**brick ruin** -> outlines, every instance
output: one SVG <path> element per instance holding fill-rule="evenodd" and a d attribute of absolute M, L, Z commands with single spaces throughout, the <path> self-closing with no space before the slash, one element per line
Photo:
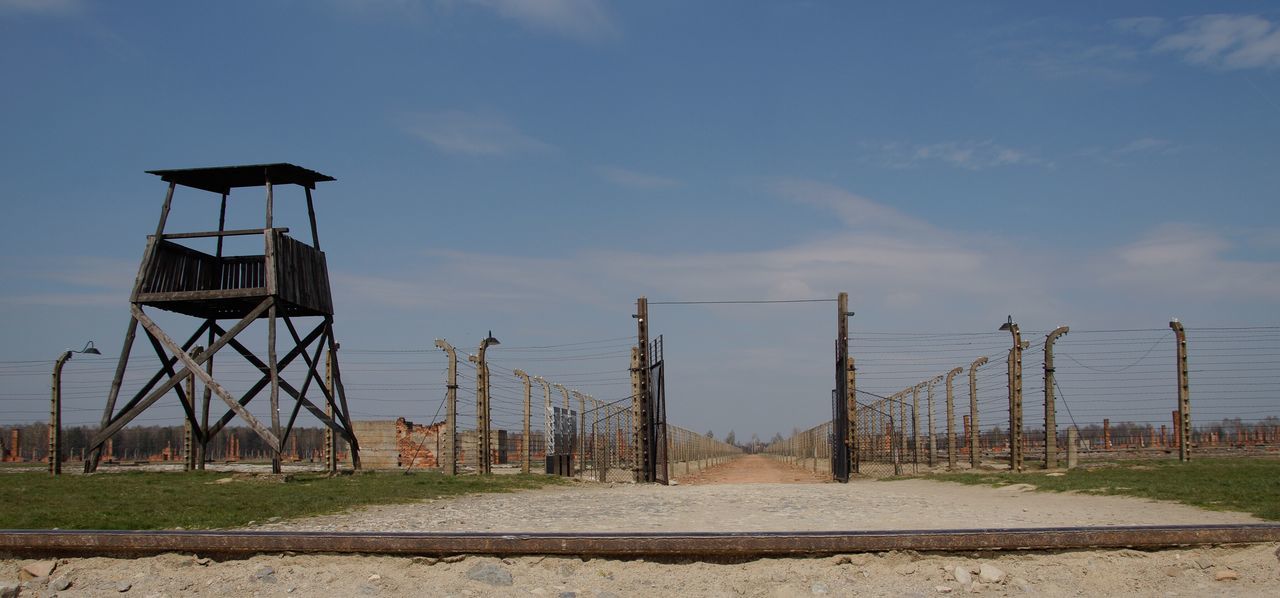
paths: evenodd
<path fill-rule="evenodd" d="M 443 429 L 446 422 L 437 422 L 427 425 L 416 424 L 401 417 L 395 420 L 367 421 L 353 421 L 353 428 L 360 442 L 362 465 L 370 469 L 437 469 L 441 467 L 440 460 L 445 450 Z M 522 435 L 504 430 L 492 430 L 489 447 L 492 464 L 519 464 L 523 458 L 520 450 Z M 476 463 L 476 452 L 479 448 L 479 437 L 475 431 L 460 430 L 458 434 L 458 448 L 457 461 L 461 467 Z M 533 463 L 539 468 L 544 456 L 543 441 L 541 433 L 532 435 L 530 451 Z"/>

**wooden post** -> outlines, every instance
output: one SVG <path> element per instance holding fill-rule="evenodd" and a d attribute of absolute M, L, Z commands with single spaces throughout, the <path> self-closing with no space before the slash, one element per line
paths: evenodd
<path fill-rule="evenodd" d="M 637 341 L 638 357 L 636 366 L 639 373 L 636 391 L 633 395 L 633 403 L 635 411 L 635 443 L 638 450 L 637 458 L 639 466 L 635 483 L 656 482 L 656 460 L 657 456 L 650 446 L 650 441 L 656 432 L 649 427 L 651 405 L 649 340 L 647 298 L 639 297 L 636 303 L 636 312 L 633 316 L 637 321 Z"/>
<path fill-rule="evenodd" d="M 851 465 L 850 406 L 849 408 L 850 395 L 848 381 L 849 370 L 848 329 L 848 293 L 840 292 L 837 297 L 836 379 L 832 435 L 835 444 L 833 453 L 830 457 L 832 479 L 839 482 L 848 482 Z"/>
<path fill-rule="evenodd" d="M 265 181 L 266 201 L 265 228 L 269 230 L 273 228 L 273 186 L 268 172 L 264 175 Z"/>
<path fill-rule="evenodd" d="M 643 389 L 642 380 L 642 372 L 640 366 L 640 352 L 638 347 L 632 347 L 630 365 L 632 405 L 631 409 L 632 465 L 633 481 L 637 483 L 642 482 L 643 474 L 640 456 L 641 446 L 640 441 L 641 437 L 640 416 L 641 403 L 640 398 Z"/>
<path fill-rule="evenodd" d="M 268 338 L 267 345 L 269 374 L 271 379 L 270 386 L 270 410 L 272 433 L 277 439 L 282 438 L 280 422 L 279 391 L 280 390 L 278 360 L 276 349 L 277 323 L 277 304 L 273 301 L 269 309 L 268 322 Z M 281 453 L 283 446 L 278 439 L 272 447 L 272 470 L 274 474 L 282 473 L 281 462 Z M 271 261 L 267 261 L 269 270 L 273 268 Z M 267 192 L 270 193 L 270 185 Z"/>
<path fill-rule="evenodd" d="M 313 199 L 310 187 L 304 185 L 305 194 L 313 242 L 313 248 L 320 251 L 320 243 L 318 237 L 317 223 L 315 213 Z"/>

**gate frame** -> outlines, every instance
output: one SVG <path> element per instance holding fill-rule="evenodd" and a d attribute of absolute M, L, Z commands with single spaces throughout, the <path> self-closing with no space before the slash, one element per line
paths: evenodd
<path fill-rule="evenodd" d="M 637 345 L 633 356 L 632 375 L 634 430 L 634 442 L 638 452 L 634 477 L 636 483 L 653 482 L 664 484 L 669 483 L 665 384 L 662 335 L 650 342 L 649 334 L 648 299 L 642 296 L 637 299 L 635 313 L 631 316 L 637 320 Z M 833 429 L 830 437 L 833 481 L 847 483 L 854 468 L 853 456 L 857 453 L 853 422 L 857 420 L 853 363 L 848 354 L 848 318 L 855 314 L 848 310 L 848 292 L 841 292 L 837 295 L 836 387 L 833 391 Z M 673 303 L 719 303 L 715 302 L 668 302 Z M 741 301 L 735 303 L 751 303 L 755 301 Z"/>

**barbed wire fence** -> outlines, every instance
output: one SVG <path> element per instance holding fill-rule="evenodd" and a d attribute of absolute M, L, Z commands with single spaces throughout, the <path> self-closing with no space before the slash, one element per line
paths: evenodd
<path fill-rule="evenodd" d="M 856 332 L 849 339 L 857 368 L 854 468 L 863 476 L 897 475 L 941 468 L 998 467 L 1010 458 L 1009 335 L 993 331 L 974 333 Z M 1025 428 L 1021 443 L 1028 464 L 1043 465 L 1048 439 L 1065 455 L 1067 430 L 1074 428 L 1081 457 L 1122 455 L 1176 456 L 1179 445 L 1175 334 L 1167 328 L 1074 330 L 1057 339 L 1053 392 L 1057 422 L 1051 435 L 1045 429 L 1043 358 L 1046 330 L 1024 330 L 1022 415 Z M 629 336 L 558 345 L 501 348 L 489 355 L 491 427 L 496 430 L 493 463 L 539 470 L 555 437 L 548 408 L 559 408 L 574 422 L 571 452 L 576 476 L 622 482 L 635 467 L 630 402 L 631 372 L 625 363 L 633 344 Z M 1189 446 L 1198 454 L 1246 454 L 1276 450 L 1280 443 L 1280 326 L 1187 328 L 1192 430 Z M 447 393 L 448 357 L 440 350 L 342 348 L 343 376 L 355 417 L 366 419 L 402 418 L 427 425 L 442 421 Z M 7 428 L 44 420 L 49 416 L 47 382 L 53 360 L 0 361 L 0 413 Z M 65 369 L 62 385 L 64 427 L 95 427 L 101 415 L 101 399 L 115 367 L 114 358 L 81 356 Z M 475 472 L 479 466 L 475 365 L 460 351 L 457 368 L 458 469 Z M 830 472 L 831 424 L 827 422 L 769 446 L 766 452 L 815 471 Z M 677 474 L 723 456 L 693 433 L 671 426 L 668 451 Z M 262 371 L 243 361 L 224 359 L 214 365 L 225 384 L 248 386 L 258 381 Z M 525 388 L 514 372 L 517 366 L 566 389 L 565 393 L 532 387 L 528 450 L 524 450 Z M 48 447 L 43 438 L 27 434 L 8 454 L 27 460 L 43 460 Z M 170 426 L 183 420 L 175 403 L 171 417 L 153 410 L 132 426 Z M 152 356 L 149 363 L 130 371 L 123 384 L 127 394 L 147 382 L 138 373 L 160 362 Z M 225 459 L 231 447 L 217 440 L 210 443 L 210 458 Z M 133 455 L 177 450 L 171 437 L 165 446 L 138 447 Z M 70 435 L 65 457 L 78 458 L 77 436 Z M 958 368 L 949 394 L 941 378 Z M 305 447 L 294 457 L 315 459 L 316 451 Z M 300 371 L 281 374 L 301 384 Z M 438 443 L 416 449 L 442 452 Z"/>
<path fill-rule="evenodd" d="M 849 348 L 857 367 L 854 472 L 873 477 L 949 469 L 1008 467 L 1011 461 L 1010 337 L 1007 331 L 971 333 L 852 332 Z M 1052 391 L 1055 423 L 1047 433 L 1044 352 L 1048 330 L 1023 331 L 1021 415 L 1024 428 L 1020 443 L 1027 467 L 1064 466 L 1069 430 L 1080 458 L 1178 458 L 1180 448 L 1177 343 L 1175 332 L 1168 328 L 1071 330 L 1055 340 Z M 1191 426 L 1188 449 L 1201 456 L 1247 455 L 1280 451 L 1280 326 L 1186 328 Z M 830 422 L 771 445 L 767 452 L 818 471 L 830 471 Z M 944 386 L 949 374 L 953 384 L 949 394 Z"/>

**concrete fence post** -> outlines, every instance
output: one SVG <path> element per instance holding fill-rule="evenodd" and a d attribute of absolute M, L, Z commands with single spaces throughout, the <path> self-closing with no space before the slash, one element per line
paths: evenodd
<path fill-rule="evenodd" d="M 435 346 L 442 349 L 447 354 L 449 359 L 446 386 L 446 424 L 444 432 L 444 454 L 440 460 L 444 474 L 452 476 L 457 474 L 457 451 L 458 447 L 457 432 L 457 356 L 455 348 L 443 339 L 435 339 Z M 331 430 L 328 437 L 332 438 Z"/>
<path fill-rule="evenodd" d="M 1074 469 L 1078 463 L 1078 429 L 1074 426 L 1070 426 L 1067 431 L 1067 469 Z"/>
<path fill-rule="evenodd" d="M 530 432 L 532 384 L 530 376 L 524 370 L 516 369 L 512 373 L 521 380 L 523 384 L 524 405 L 523 416 L 523 422 L 521 447 L 522 455 L 522 473 L 529 474 L 531 469 L 531 459 L 529 454 L 530 446 Z"/>
<path fill-rule="evenodd" d="M 937 382 L 942 381 L 943 375 L 939 375 L 927 381 L 927 424 L 928 446 L 928 464 L 930 468 L 936 466 L 936 462 L 937 442 L 934 423 L 934 388 Z"/>
<path fill-rule="evenodd" d="M 1044 419 L 1045 443 L 1044 464 L 1045 468 L 1056 468 L 1058 464 L 1056 426 L 1056 410 L 1054 388 L 1056 382 L 1053 349 L 1055 341 L 1061 336 L 1069 332 L 1069 328 L 1065 326 L 1058 326 L 1046 336 L 1044 351 Z"/>
<path fill-rule="evenodd" d="M 1189 394 L 1189 374 L 1187 356 L 1187 342 L 1185 329 L 1180 321 L 1175 318 L 1169 324 L 1175 333 L 1177 345 L 1177 350 L 1178 416 L 1179 420 L 1177 428 L 1177 433 L 1181 439 L 1179 450 L 1179 459 L 1184 462 L 1191 460 L 1190 442 L 1192 429 Z"/>
<path fill-rule="evenodd" d="M 972 469 L 977 469 L 980 464 L 980 448 L 979 444 L 980 430 L 978 412 L 977 389 L 976 377 L 977 369 L 988 362 L 988 358 L 984 356 L 973 361 L 969 368 L 969 379 L 970 421 L 968 442 L 969 446 L 970 465 Z"/>
<path fill-rule="evenodd" d="M 953 388 L 953 381 L 954 377 L 963 371 L 963 368 L 957 367 L 948 372 L 945 376 L 946 408 L 946 426 L 948 458 L 948 470 L 955 470 L 957 459 L 957 445 L 955 431 L 955 418 Z"/>

